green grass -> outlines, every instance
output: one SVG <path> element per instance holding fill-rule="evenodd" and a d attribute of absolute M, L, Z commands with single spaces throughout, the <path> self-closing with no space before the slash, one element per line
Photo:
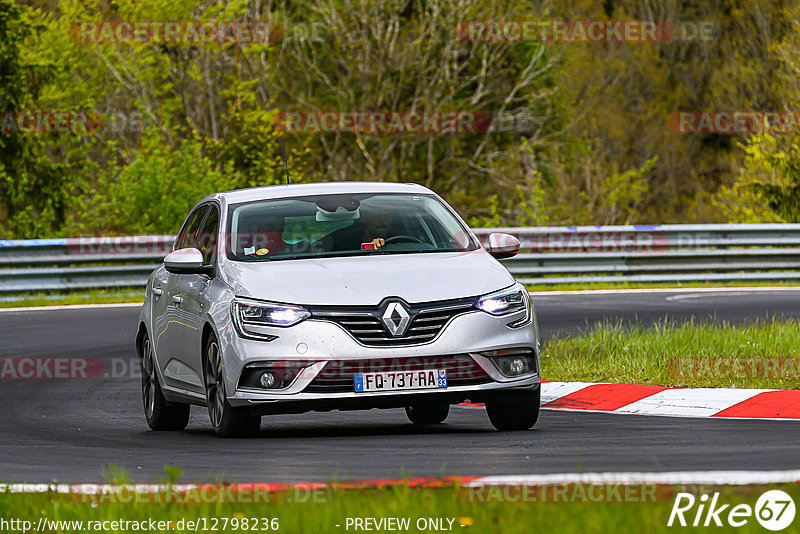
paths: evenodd
<path fill-rule="evenodd" d="M 542 378 L 558 381 L 615 382 L 684 387 L 726 387 L 800 389 L 800 322 L 768 320 L 748 325 L 710 324 L 691 322 L 680 324 L 664 322 L 649 328 L 606 323 L 594 326 L 584 333 L 548 340 L 542 348 Z"/>
<path fill-rule="evenodd" d="M 510 494 L 514 502 L 504 502 L 501 492 L 475 494 L 464 488 L 412 488 L 401 486 L 379 489 L 322 490 L 312 502 L 297 502 L 291 491 L 259 498 L 257 504 L 249 503 L 170 503 L 137 502 L 119 503 L 107 496 L 92 504 L 87 497 L 53 494 L 13 494 L 0 497 L 0 517 L 24 519 L 36 524 L 41 516 L 54 520 L 112 521 L 117 520 L 138 521 L 150 519 L 176 522 L 204 517 L 208 521 L 226 518 L 278 518 L 279 532 L 302 533 L 354 532 L 353 526 L 345 530 L 347 518 L 363 517 L 386 518 L 391 517 L 410 518 L 412 527 L 407 532 L 417 532 L 415 525 L 417 518 L 440 518 L 453 519 L 453 532 L 504 533 L 556 532 L 560 534 L 659 532 L 684 529 L 666 526 L 677 491 L 688 491 L 696 494 L 720 492 L 719 502 L 733 505 L 742 503 L 754 506 L 759 495 L 768 489 L 782 489 L 800 503 L 800 484 L 768 486 L 674 488 L 669 486 L 654 488 L 629 502 L 592 502 L 587 499 L 574 499 L 576 486 L 569 486 L 558 502 L 545 503 L 521 499 L 519 490 Z M 717 527 L 713 531 L 746 533 L 765 531 L 751 518 L 743 528 Z M 232 529 L 230 520 L 227 528 L 218 531 L 243 532 Z M 181 532 L 189 529 L 180 530 L 164 529 L 163 532 Z"/>
<path fill-rule="evenodd" d="M 45 292 L 28 294 L 6 295 L 2 298 L 12 298 L 15 300 L 6 300 L 0 301 L 0 308 L 41 306 L 119 303 L 144 302 L 144 289 L 134 288 L 115 290 L 99 290 L 75 292 Z"/>
<path fill-rule="evenodd" d="M 1 298 L 11 297 L 15 299 L 8 301 L 0 300 L 0 308 L 15 307 L 40 306 L 139 302 L 143 301 L 143 290 L 134 288 L 115 290 L 103 290 L 72 292 L 58 292 L 6 295 Z M 540 285 L 528 285 L 528 290 L 536 292 L 625 289 L 639 289 L 662 288 L 670 289 L 683 288 L 724 288 L 747 287 L 800 287 L 800 285 L 790 282 L 722 282 L 706 283 L 702 282 L 690 283 L 637 283 L 621 282 L 619 283 L 599 283 Z"/>
<path fill-rule="evenodd" d="M 670 289 L 693 288 L 708 288 L 775 287 L 791 287 L 800 288 L 800 284 L 795 281 L 743 281 L 683 282 L 644 283 L 624 282 L 612 283 L 592 283 L 570 284 L 526 284 L 527 289 L 534 292 L 559 291 L 599 290 L 642 289 Z"/>

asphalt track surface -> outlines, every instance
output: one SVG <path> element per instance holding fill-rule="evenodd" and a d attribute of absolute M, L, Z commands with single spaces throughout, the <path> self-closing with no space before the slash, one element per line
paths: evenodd
<path fill-rule="evenodd" d="M 244 481 L 317 481 L 451 475 L 471 476 L 604 471 L 657 471 L 747 469 L 800 469 L 800 422 L 669 418 L 543 410 L 535 429 L 527 432 L 494 432 L 483 409 L 453 408 L 446 424 L 433 427 L 410 426 L 402 410 L 318 413 L 264 417 L 259 439 L 223 440 L 212 434 L 205 409 L 194 407 L 188 431 L 175 433 L 149 432 L 142 413 L 139 378 L 126 365 L 135 368 L 134 338 L 138 308 L 119 308 L 10 312 L 0 313 L 0 356 L 88 356 L 101 358 L 111 376 L 85 380 L 0 380 L 0 480 L 8 482 L 101 482 L 112 463 L 127 470 L 135 481 L 157 481 L 165 478 L 164 465 L 181 467 L 184 482 Z M 800 318 L 800 289 L 785 290 L 553 295 L 534 297 L 543 338 L 574 332 L 603 319 L 648 324 L 664 318 L 746 322 L 769 316 Z"/>

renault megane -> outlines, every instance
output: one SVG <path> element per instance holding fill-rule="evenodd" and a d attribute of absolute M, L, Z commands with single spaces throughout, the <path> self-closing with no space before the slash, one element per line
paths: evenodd
<path fill-rule="evenodd" d="M 256 435 L 263 415 L 351 409 L 403 408 L 413 424 L 436 424 L 445 421 L 451 405 L 467 401 L 485 404 L 490 421 L 498 430 L 529 430 L 538 418 L 540 399 L 540 350 L 536 320 L 530 296 L 498 260 L 517 254 L 520 244 L 512 235 L 493 233 L 483 245 L 451 207 L 432 191 L 420 185 L 358 182 L 260 187 L 208 195 L 191 210 L 164 262 L 149 276 L 136 342 L 142 369 L 142 396 L 147 424 L 154 430 L 181 430 L 188 424 L 190 405 L 207 406 L 214 431 L 223 437 Z"/>

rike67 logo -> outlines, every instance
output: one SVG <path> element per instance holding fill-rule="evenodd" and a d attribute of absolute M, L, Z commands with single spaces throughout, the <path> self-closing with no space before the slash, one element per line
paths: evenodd
<path fill-rule="evenodd" d="M 734 527 L 740 527 L 745 525 L 754 517 L 762 527 L 771 531 L 781 531 L 791 525 L 795 517 L 796 511 L 795 504 L 790 495 L 780 490 L 770 490 L 761 495 L 753 508 L 747 504 L 732 505 L 719 503 L 720 494 L 715 492 L 711 498 L 708 494 L 704 494 L 697 498 L 691 493 L 678 493 L 670 514 L 667 526 L 691 526 L 696 527 L 721 526 L 726 525 Z"/>

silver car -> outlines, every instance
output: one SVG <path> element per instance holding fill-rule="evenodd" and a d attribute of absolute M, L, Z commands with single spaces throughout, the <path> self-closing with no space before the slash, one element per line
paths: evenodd
<path fill-rule="evenodd" d="M 464 402 L 485 403 L 490 422 L 499 430 L 531 429 L 538 417 L 540 400 L 540 350 L 536 320 L 530 296 L 498 260 L 518 253 L 520 242 L 510 234 L 491 234 L 484 247 L 454 210 L 432 191 L 420 185 L 360 182 L 342 182 L 262 187 L 208 195 L 191 210 L 164 262 L 149 278 L 135 343 L 142 365 L 142 395 L 147 423 L 154 430 L 179 430 L 187 427 L 190 405 L 207 406 L 214 431 L 221 436 L 257 435 L 262 415 L 314 411 L 404 408 L 413 424 L 436 424 L 445 421 L 451 405 Z"/>

